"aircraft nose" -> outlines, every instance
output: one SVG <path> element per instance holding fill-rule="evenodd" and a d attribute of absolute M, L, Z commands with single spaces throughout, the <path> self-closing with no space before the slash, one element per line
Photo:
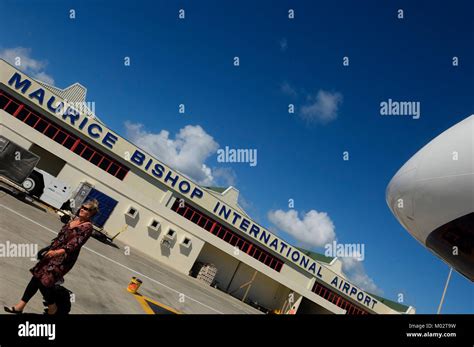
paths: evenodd
<path fill-rule="evenodd" d="M 399 222 L 409 231 L 415 229 L 414 202 L 416 175 L 417 168 L 415 160 L 412 158 L 397 172 L 388 185 L 386 191 L 386 201 L 390 209 Z"/>

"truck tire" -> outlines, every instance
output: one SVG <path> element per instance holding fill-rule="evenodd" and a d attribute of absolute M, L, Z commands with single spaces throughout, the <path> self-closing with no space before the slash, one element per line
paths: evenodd
<path fill-rule="evenodd" d="M 32 171 L 32 172 L 28 178 L 23 182 L 23 187 L 27 190 L 29 195 L 34 196 L 39 198 L 43 193 L 44 191 L 44 182 L 43 175 L 40 173 L 36 171 Z"/>
<path fill-rule="evenodd" d="M 28 191 L 32 191 L 33 190 L 35 186 L 35 181 L 31 178 L 29 177 L 28 176 L 22 184 L 23 188 Z"/>

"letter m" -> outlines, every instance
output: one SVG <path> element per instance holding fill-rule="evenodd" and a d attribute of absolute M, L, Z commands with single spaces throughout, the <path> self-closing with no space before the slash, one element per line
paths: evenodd
<path fill-rule="evenodd" d="M 15 73 L 8 82 L 8 83 L 11 87 L 15 82 L 14 88 L 18 90 L 19 89 L 21 88 L 21 92 L 24 93 L 26 92 L 31 85 L 31 81 L 27 79 L 23 79 L 25 80 L 21 81 L 21 76 L 19 73 Z"/>

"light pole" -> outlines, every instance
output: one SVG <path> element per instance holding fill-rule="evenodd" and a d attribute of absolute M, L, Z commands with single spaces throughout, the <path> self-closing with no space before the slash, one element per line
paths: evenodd
<path fill-rule="evenodd" d="M 452 268 L 451 267 L 448 276 L 443 293 L 441 299 L 438 309 L 437 314 L 440 314 L 441 310 L 444 300 L 447 289 L 451 276 L 452 272 Z"/>

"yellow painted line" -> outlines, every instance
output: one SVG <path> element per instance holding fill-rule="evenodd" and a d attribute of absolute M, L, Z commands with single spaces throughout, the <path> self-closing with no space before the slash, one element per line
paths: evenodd
<path fill-rule="evenodd" d="M 147 297 L 140 294 L 135 294 L 129 293 L 132 294 L 135 298 L 141 305 L 146 314 L 156 314 L 153 310 L 149 305 L 148 302 L 150 302 L 166 310 L 174 313 L 175 314 L 181 314 L 180 312 L 164 304 L 157 302 L 152 299 Z"/>
<path fill-rule="evenodd" d="M 149 298 L 145 297 L 142 297 L 146 300 L 144 301 L 148 301 L 158 306 L 163 308 L 164 309 L 174 313 L 175 314 L 181 314 L 181 313 L 173 308 L 170 307 L 166 305 L 155 301 Z"/>
<path fill-rule="evenodd" d="M 133 294 L 137 301 L 139 302 L 146 314 L 155 314 L 154 312 L 146 302 L 146 300 L 142 297 L 138 295 L 134 294 Z"/>

